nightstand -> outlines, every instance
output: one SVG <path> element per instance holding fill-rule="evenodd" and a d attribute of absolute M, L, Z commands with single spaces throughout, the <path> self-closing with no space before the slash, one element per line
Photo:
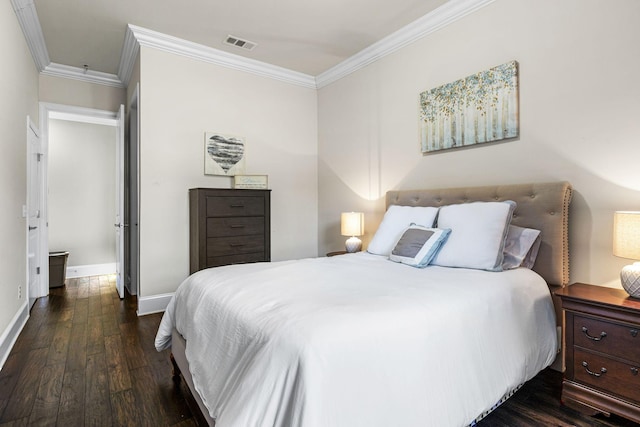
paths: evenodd
<path fill-rule="evenodd" d="M 561 298 L 566 322 L 566 369 L 562 390 L 562 400 L 564 404 L 589 414 L 603 413 L 607 415 L 613 413 L 640 423 L 640 299 L 631 298 L 624 290 L 577 283 L 560 290 L 554 293 Z"/>
<path fill-rule="evenodd" d="M 330 252 L 325 255 L 328 257 L 332 257 L 334 256 L 347 254 L 347 252 L 345 251 L 333 251 L 335 252 Z"/>

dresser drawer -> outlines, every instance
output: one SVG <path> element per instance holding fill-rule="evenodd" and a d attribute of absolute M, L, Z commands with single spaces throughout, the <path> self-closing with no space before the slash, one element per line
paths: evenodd
<path fill-rule="evenodd" d="M 574 371 L 575 381 L 633 401 L 640 404 L 640 373 L 638 372 L 640 365 L 630 365 L 617 360 L 612 359 L 605 356 L 591 353 L 574 347 Z"/>
<path fill-rule="evenodd" d="M 256 252 L 258 253 L 240 254 L 223 256 L 211 257 L 207 258 L 207 263 L 206 268 L 234 264 L 250 263 L 255 262 L 260 262 L 265 261 L 265 256 L 264 252 Z"/>
<path fill-rule="evenodd" d="M 243 216 L 263 216 L 265 213 L 265 205 L 264 198 L 260 197 L 244 196 L 232 196 L 228 197 L 206 197 L 206 216 L 209 217 Z"/>
<path fill-rule="evenodd" d="M 632 327 L 597 319 L 575 315 L 573 325 L 574 345 L 626 359 L 640 364 L 640 332 L 637 327 Z"/>
<path fill-rule="evenodd" d="M 265 248 L 265 243 L 262 236 L 238 236 L 234 237 L 225 237 L 207 238 L 207 257 L 251 253 L 264 252 Z"/>
<path fill-rule="evenodd" d="M 207 237 L 224 237 L 248 235 L 264 235 L 265 227 L 265 221 L 264 217 L 229 217 L 227 218 L 207 218 Z"/>

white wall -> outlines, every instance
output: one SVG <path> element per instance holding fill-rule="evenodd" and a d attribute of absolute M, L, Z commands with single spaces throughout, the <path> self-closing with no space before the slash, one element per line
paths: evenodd
<path fill-rule="evenodd" d="M 566 180 L 573 184 L 575 192 L 571 210 L 570 237 L 572 280 L 619 286 L 618 275 L 622 266 L 631 262 L 612 257 L 612 216 L 616 209 L 640 210 L 640 168 L 636 165 L 640 154 L 640 81 L 637 77 L 640 56 L 636 54 L 640 40 L 640 2 L 633 0 L 536 0 L 498 0 L 490 5 L 383 59 L 324 88 L 319 91 L 319 252 L 342 248 L 344 238 L 339 235 L 339 211 L 363 209 L 367 213 L 365 242 L 369 240 L 383 214 L 385 192 L 392 189 L 430 188 Z M 514 141 L 462 150 L 453 150 L 423 156 L 420 151 L 418 128 L 418 93 L 511 60 L 517 60 L 520 65 L 520 137 Z"/>
<path fill-rule="evenodd" d="M 272 260 L 279 260 L 315 256 L 317 252 L 317 104 L 316 91 L 178 56 L 142 46 L 140 56 L 141 108 L 141 129 L 140 284 L 140 295 L 145 297 L 174 291 L 189 271 L 188 189 L 196 187 L 230 188 L 231 177 L 204 176 L 204 135 L 208 130 L 246 137 L 246 174 L 268 174 L 271 199 Z"/>
<path fill-rule="evenodd" d="M 45 75 L 39 75 L 39 101 L 44 102 L 62 104 L 109 111 L 118 111 L 120 104 L 126 104 L 126 89 L 85 82 L 77 80 Z"/>
<path fill-rule="evenodd" d="M 9 343 L 1 342 L 10 332 L 12 320 L 25 304 L 26 288 L 26 221 L 22 217 L 22 206 L 26 204 L 27 175 L 26 168 L 26 136 L 26 116 L 30 116 L 34 123 L 38 123 L 38 75 L 30 53 L 10 2 L 1 2 L 0 7 L 0 50 L 4 67 L 0 79 L 0 149 L 2 153 L 0 157 L 0 242 L 0 365 L 5 354 L 2 354 Z M 19 298 L 18 286 L 22 286 L 22 294 Z"/>
<path fill-rule="evenodd" d="M 111 126 L 52 119 L 49 124 L 48 200 L 49 242 L 49 251 L 69 250 L 68 266 L 78 266 L 116 263 L 114 222 L 115 218 L 115 164 L 116 128 Z"/>

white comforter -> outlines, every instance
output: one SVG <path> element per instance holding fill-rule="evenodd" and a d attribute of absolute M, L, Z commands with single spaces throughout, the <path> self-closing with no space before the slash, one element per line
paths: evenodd
<path fill-rule="evenodd" d="M 383 257 L 361 253 L 345 256 L 220 267 L 197 272 L 181 284 L 163 317 L 156 340 L 157 349 L 169 347 L 171 330 L 174 325 L 187 341 L 186 353 L 194 383 L 217 427 L 238 426 L 346 426 L 461 426 L 470 424 L 478 415 L 490 408 L 502 397 L 555 360 L 556 350 L 555 316 L 548 288 L 542 278 L 530 270 L 520 269 L 500 273 L 437 267 L 419 269 L 392 262 Z"/>

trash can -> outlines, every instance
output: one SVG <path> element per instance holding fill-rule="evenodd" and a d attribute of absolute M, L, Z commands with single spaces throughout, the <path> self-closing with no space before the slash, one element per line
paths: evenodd
<path fill-rule="evenodd" d="M 69 252 L 65 251 L 58 251 L 54 252 L 49 252 L 49 287 L 52 288 L 64 286 L 64 284 L 66 277 L 67 260 L 68 258 Z"/>

